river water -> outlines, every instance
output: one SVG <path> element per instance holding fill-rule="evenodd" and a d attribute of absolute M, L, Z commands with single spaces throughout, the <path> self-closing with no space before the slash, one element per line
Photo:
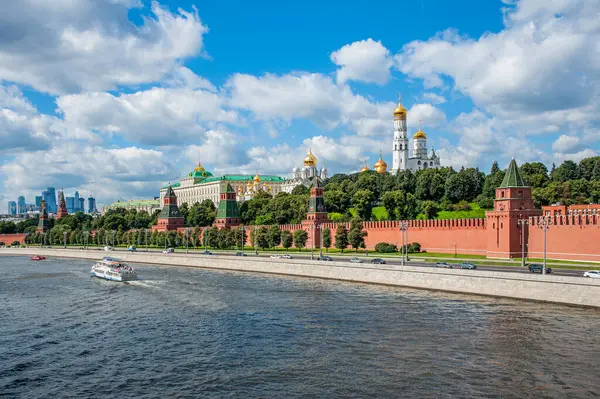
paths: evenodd
<path fill-rule="evenodd" d="M 318 280 L 171 267 L 138 266 L 141 280 L 128 285 L 89 278 L 90 261 L 53 259 L 38 263 L 22 257 L 0 257 L 0 396 L 35 398 L 59 397 L 138 398 L 191 397 L 272 398 L 291 397 L 520 398 L 591 398 L 600 394 L 600 311 L 551 305 Z"/>

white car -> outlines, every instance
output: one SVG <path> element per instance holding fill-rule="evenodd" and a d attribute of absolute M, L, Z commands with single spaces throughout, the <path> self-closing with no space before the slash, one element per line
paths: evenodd
<path fill-rule="evenodd" d="M 355 263 L 363 263 L 363 259 L 362 261 L 361 259 L 357 257 L 352 257 L 354 258 L 351 258 L 350 262 Z"/>
<path fill-rule="evenodd" d="M 113 251 L 114 249 L 113 247 L 109 246 L 105 246 L 104 249 L 104 251 Z"/>
<path fill-rule="evenodd" d="M 279 255 L 271 255 L 270 258 L 273 259 L 278 259 L 282 257 Z"/>
<path fill-rule="evenodd" d="M 293 259 L 291 255 L 287 254 L 285 254 L 280 257 L 283 259 Z"/>
<path fill-rule="evenodd" d="M 598 270 L 591 270 L 593 271 L 588 271 L 583 274 L 584 277 L 595 278 L 600 278 L 600 271 Z"/>
<path fill-rule="evenodd" d="M 174 251 L 174 249 L 172 248 L 168 248 L 162 251 L 163 254 L 173 253 Z"/>

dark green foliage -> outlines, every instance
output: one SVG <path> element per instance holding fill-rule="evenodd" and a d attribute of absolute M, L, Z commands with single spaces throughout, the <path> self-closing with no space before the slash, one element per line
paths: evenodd
<path fill-rule="evenodd" d="M 574 162 L 570 160 L 565 160 L 560 166 L 556 168 L 551 172 L 551 177 L 552 181 L 557 182 L 566 182 L 570 180 L 574 180 L 580 177 L 579 169 L 578 165 Z"/>
<path fill-rule="evenodd" d="M 300 250 L 305 247 L 308 239 L 308 233 L 304 230 L 295 230 L 293 234 L 293 238 L 294 246 Z"/>
<path fill-rule="evenodd" d="M 363 230 L 363 225 L 360 219 L 352 219 L 351 226 L 347 236 L 349 244 L 357 251 L 360 248 L 365 248 L 365 237 L 369 234 Z"/>
<path fill-rule="evenodd" d="M 294 187 L 291 193 L 291 195 L 308 195 L 309 193 L 309 189 L 306 187 L 302 185 L 297 185 L 299 186 Z"/>
<path fill-rule="evenodd" d="M 421 212 L 426 218 L 427 219 L 433 219 L 437 216 L 438 212 L 437 204 L 433 201 L 423 201 L 421 204 Z"/>
<path fill-rule="evenodd" d="M 267 232 L 267 240 L 269 248 L 274 248 L 278 246 L 281 242 L 281 232 L 278 225 L 274 225 L 270 226 Z"/>
<path fill-rule="evenodd" d="M 283 248 L 288 249 L 292 247 L 293 243 L 293 237 L 290 231 L 285 230 L 281 232 L 281 244 Z"/>
<path fill-rule="evenodd" d="M 348 240 L 348 231 L 344 223 L 341 224 L 338 224 L 335 235 L 335 247 L 343 252 L 347 247 L 349 243 Z"/>
<path fill-rule="evenodd" d="M 390 253 L 397 252 L 397 248 L 396 245 L 390 244 L 385 242 L 381 242 L 381 243 L 376 244 L 375 248 L 376 252 L 381 253 Z"/>
<path fill-rule="evenodd" d="M 217 211 L 215 204 L 210 199 L 206 199 L 199 203 L 197 202 L 190 207 L 189 211 L 185 214 L 180 206 L 180 211 L 184 214 L 186 225 L 196 227 L 198 226 L 201 227 L 209 226 L 213 224 L 215 220 Z"/>
<path fill-rule="evenodd" d="M 324 228 L 322 238 L 323 236 L 323 241 L 322 246 L 328 250 L 331 246 L 332 245 L 332 241 L 331 230 L 328 228 Z"/>
<path fill-rule="evenodd" d="M 352 203 L 356 212 L 357 216 L 364 220 L 370 220 L 374 201 L 376 197 L 372 191 L 367 189 L 366 189 L 356 191 L 352 199 Z"/>

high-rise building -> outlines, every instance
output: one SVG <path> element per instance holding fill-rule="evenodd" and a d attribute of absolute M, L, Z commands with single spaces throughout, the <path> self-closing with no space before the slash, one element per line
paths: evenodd
<path fill-rule="evenodd" d="M 57 213 L 58 209 L 56 197 L 56 192 L 54 187 L 48 187 L 45 193 L 46 193 L 46 197 L 44 198 L 46 201 L 47 211 L 50 213 Z"/>
<path fill-rule="evenodd" d="M 83 197 L 81 197 L 78 199 L 78 203 L 77 210 L 79 212 L 85 212 L 85 201 Z"/>
<path fill-rule="evenodd" d="M 41 202 L 43 198 L 43 196 L 36 196 L 35 199 L 35 205 L 37 209 L 40 209 L 41 207 Z"/>
<path fill-rule="evenodd" d="M 74 206 L 72 214 L 78 211 L 80 211 L 79 206 L 79 199 L 80 197 L 78 191 L 75 191 L 74 198 Z"/>
<path fill-rule="evenodd" d="M 17 214 L 17 205 L 16 201 L 9 201 L 8 204 L 8 214 L 13 216 Z"/>
<path fill-rule="evenodd" d="M 72 214 L 76 212 L 75 209 L 75 197 L 65 197 L 67 212 L 70 214 Z"/>
<path fill-rule="evenodd" d="M 96 205 L 96 201 L 94 197 L 90 196 L 88 199 L 88 213 L 95 213 L 97 212 Z"/>
<path fill-rule="evenodd" d="M 18 197 L 17 206 L 17 213 L 20 214 L 25 214 L 27 211 L 26 206 L 26 202 L 24 196 L 20 196 Z"/>

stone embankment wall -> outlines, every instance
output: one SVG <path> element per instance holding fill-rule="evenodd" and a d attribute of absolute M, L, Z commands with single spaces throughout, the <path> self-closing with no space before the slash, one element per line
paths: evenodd
<path fill-rule="evenodd" d="M 222 256 L 211 256 L 176 254 L 137 253 L 109 253 L 132 263 L 149 263 L 154 264 L 266 273 L 398 286 L 461 293 L 540 301 L 583 306 L 600 307 L 600 281 L 576 277 L 484 271 L 480 270 L 440 269 L 420 267 L 353 264 L 346 262 L 321 262 L 306 260 L 288 260 L 250 257 L 245 258 Z M 93 260 L 99 259 L 108 253 L 96 251 L 25 248 L 0 248 L 0 255 L 27 255 L 38 254 L 49 256 L 81 258 Z M 0 268 L 3 261 L 0 256 Z M 143 268 L 140 272 L 143 277 Z M 44 263 L 39 263 L 42 268 Z"/>

